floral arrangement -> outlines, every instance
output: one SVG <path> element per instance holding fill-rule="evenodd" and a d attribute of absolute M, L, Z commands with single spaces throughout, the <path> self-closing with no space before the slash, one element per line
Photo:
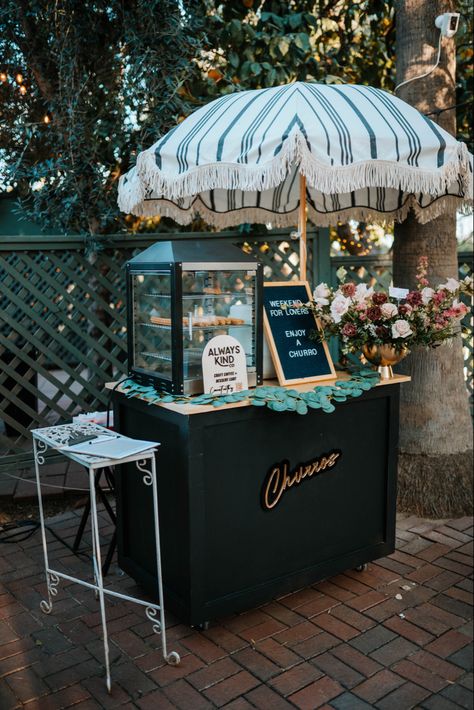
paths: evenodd
<path fill-rule="evenodd" d="M 472 277 L 466 277 L 461 283 L 452 277 L 434 289 L 427 279 L 428 257 L 420 257 L 416 277 L 418 289 L 405 292 L 404 298 L 397 298 L 383 291 L 377 291 L 363 283 L 345 282 L 346 269 L 339 270 L 338 275 L 341 282 L 339 288 L 333 290 L 325 283 L 319 284 L 314 290 L 312 302 L 306 304 L 320 321 L 320 331 L 317 337 L 323 339 L 334 335 L 341 336 L 343 353 L 355 352 L 369 345 L 389 345 L 397 351 L 405 351 L 415 345 L 435 347 L 452 338 L 460 329 L 459 322 L 468 311 L 467 306 L 459 300 L 462 293 L 473 295 Z"/>

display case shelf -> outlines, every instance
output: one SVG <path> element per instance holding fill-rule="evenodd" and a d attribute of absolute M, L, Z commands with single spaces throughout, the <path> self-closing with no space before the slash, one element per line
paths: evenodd
<path fill-rule="evenodd" d="M 148 357 L 159 360 L 167 362 L 172 362 L 172 354 L 153 352 L 147 352 L 143 351 L 138 354 L 142 357 Z M 184 360 L 187 364 L 192 364 L 198 361 L 200 362 L 202 354 L 200 351 L 193 352 L 187 351 Z"/>
<path fill-rule="evenodd" d="M 244 301 L 251 303 L 253 299 L 252 294 L 240 291 L 240 292 L 203 293 L 182 294 L 182 300 L 189 300 L 209 298 L 241 298 L 246 300 Z M 169 299 L 173 297 L 169 294 L 159 293 L 143 293 L 142 295 L 146 297 L 163 298 Z"/>
<path fill-rule="evenodd" d="M 219 325 L 215 324 L 211 325 L 196 325 L 193 323 L 191 327 L 197 330 L 220 330 L 228 328 L 245 328 L 251 327 L 251 323 L 231 324 L 223 324 Z M 169 325 L 156 324 L 144 322 L 138 322 L 138 325 L 156 329 L 169 330 L 173 326 Z M 183 329 L 188 330 L 189 328 L 189 324 L 183 324 Z"/>

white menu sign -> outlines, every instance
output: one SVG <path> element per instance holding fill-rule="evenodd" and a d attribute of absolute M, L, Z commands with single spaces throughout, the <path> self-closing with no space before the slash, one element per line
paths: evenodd
<path fill-rule="evenodd" d="M 248 390 L 248 383 L 246 359 L 246 355 L 241 343 L 234 337 L 227 335 L 220 335 L 211 339 L 207 344 L 203 352 L 202 361 L 204 388 L 204 393 L 223 395 Z"/>
<path fill-rule="evenodd" d="M 389 287 L 389 296 L 400 300 L 405 299 L 409 292 L 409 289 L 394 287 L 390 286 L 392 287 Z"/>

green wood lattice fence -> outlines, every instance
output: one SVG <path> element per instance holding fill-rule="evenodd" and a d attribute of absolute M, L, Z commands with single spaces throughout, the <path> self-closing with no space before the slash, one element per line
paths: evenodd
<path fill-rule="evenodd" d="M 108 405 L 108 397 L 103 385 L 126 374 L 126 327 L 124 263 L 135 253 L 159 239 L 170 239 L 170 234 L 96 238 L 97 251 L 85 238 L 45 237 L 0 237 L 0 467 L 26 466 L 31 463 L 30 429 L 70 420 L 73 415 L 82 411 L 104 410 Z M 311 230 L 308 235 L 308 279 L 314 283 L 323 280 L 336 282 L 335 272 L 342 263 L 358 280 L 370 280 L 387 288 L 391 279 L 391 257 L 329 257 L 329 239 L 327 230 Z M 299 276 L 298 243 L 293 241 L 289 230 L 278 230 L 270 235 L 252 236 L 236 231 L 221 234 L 262 260 L 266 280 L 290 280 Z M 472 339 L 472 318 L 467 317 L 470 332 L 464 339 L 466 378 L 472 395 L 473 344 Z M 472 254 L 460 256 L 460 269 L 462 276 L 472 272 Z M 179 238 L 205 238 L 209 235 L 180 233 Z"/>

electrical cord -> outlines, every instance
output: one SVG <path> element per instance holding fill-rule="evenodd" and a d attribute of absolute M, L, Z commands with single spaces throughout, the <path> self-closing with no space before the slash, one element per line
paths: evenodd
<path fill-rule="evenodd" d="M 398 89 L 416 80 L 429 76 L 438 66 L 440 61 L 442 44 L 442 35 L 440 31 L 438 46 L 438 52 L 436 62 L 435 64 L 429 71 L 402 82 L 395 87 L 394 92 L 395 94 Z"/>
<path fill-rule="evenodd" d="M 452 105 L 451 106 L 438 109 L 428 112 L 426 112 L 422 115 L 428 116 L 435 115 L 437 116 L 444 112 L 467 106 L 472 105 L 473 101 L 469 100 L 463 102 Z"/>
<path fill-rule="evenodd" d="M 81 488 L 61 485 L 46 483 L 40 480 L 40 485 L 43 489 L 43 487 L 53 488 L 63 490 L 79 491 L 84 492 L 89 492 L 89 488 Z M 23 478 L 19 476 L 5 472 L 0 472 L 0 478 L 4 476 L 24 482 L 30 483 L 36 486 L 37 484 L 36 479 L 31 479 Z"/>
<path fill-rule="evenodd" d="M 8 523 L 0 525 L 0 544 L 13 544 L 23 542 L 31 538 L 41 527 L 39 520 L 20 520 L 12 523 Z M 87 552 L 74 551 L 73 547 L 62 538 L 52 527 L 45 525 L 45 529 L 55 537 L 55 539 L 76 555 L 85 557 L 91 561 L 91 557 Z"/>
<path fill-rule="evenodd" d="M 109 428 L 110 422 L 110 412 L 111 408 L 112 396 L 113 392 L 115 391 L 117 387 L 127 381 L 133 379 L 130 377 L 126 377 L 121 380 L 117 381 L 111 389 L 110 389 L 108 397 L 107 410 L 106 427 Z"/>

